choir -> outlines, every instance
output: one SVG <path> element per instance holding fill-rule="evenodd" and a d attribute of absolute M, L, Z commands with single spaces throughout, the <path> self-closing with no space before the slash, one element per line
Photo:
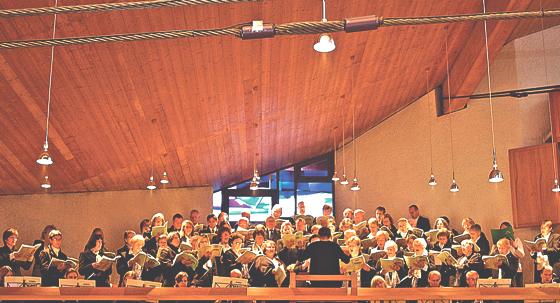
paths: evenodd
<path fill-rule="evenodd" d="M 250 214 L 245 211 L 233 227 L 226 213 L 206 215 L 206 224 L 198 223 L 199 211 L 192 210 L 188 220 L 178 213 L 174 215 L 169 226 L 163 214 L 159 213 L 141 221 L 139 231 L 127 230 L 123 232 L 123 245 L 113 253 L 106 248 L 102 228 L 94 229 L 77 259 L 67 256 L 63 251 L 63 233 L 53 225 L 46 225 L 39 240 L 31 245 L 17 245 L 18 231 L 14 228 L 7 228 L 2 235 L 3 245 L 0 249 L 0 284 L 8 276 L 21 276 L 21 270 L 33 269 L 30 274 L 41 277 L 42 286 L 59 286 L 59 279 L 77 279 L 94 280 L 97 287 L 124 286 L 132 280 L 160 282 L 164 287 L 211 287 L 214 277 L 246 278 L 249 285 L 257 287 L 286 287 L 289 283 L 289 272 L 316 274 L 342 274 L 357 272 L 361 287 L 433 287 L 446 286 L 471 287 L 478 279 L 491 278 L 511 279 L 511 286 L 523 286 L 523 271 L 520 260 L 527 249 L 535 263 L 534 280 L 538 283 L 556 283 L 555 274 L 560 266 L 560 235 L 555 233 L 551 221 L 542 222 L 540 232 L 533 241 L 522 241 L 515 236 L 510 223 L 504 221 L 498 229 L 493 229 L 490 242 L 479 225 L 470 217 L 461 221 L 462 233 L 451 228 L 449 219 L 445 216 L 438 217 L 432 227 L 428 218 L 421 217 L 417 205 L 409 206 L 410 217 L 394 220 L 383 206 L 377 207 L 374 216 L 368 218 L 364 210 L 344 209 L 342 220 L 337 224 L 332 214 L 332 206 L 324 205 L 322 217 L 307 216 L 304 201 L 298 203 L 296 216 L 289 218 L 282 217 L 282 209 L 277 204 L 263 224 L 251 225 Z M 318 281 L 309 284 L 314 287 L 341 287 L 341 281 Z M 111 283 L 114 268 L 119 278 L 117 283 Z"/>

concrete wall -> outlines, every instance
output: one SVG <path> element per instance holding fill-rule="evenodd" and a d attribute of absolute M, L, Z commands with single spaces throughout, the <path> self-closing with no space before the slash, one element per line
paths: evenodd
<path fill-rule="evenodd" d="M 471 216 L 488 234 L 489 228 L 498 228 L 501 221 L 512 221 L 512 212 L 509 171 L 508 149 L 541 144 L 544 136 L 550 130 L 547 95 L 537 95 L 522 99 L 493 98 L 494 112 L 495 138 L 499 167 L 505 175 L 505 181 L 499 184 L 488 183 L 488 177 L 492 163 L 492 141 L 489 99 L 470 101 L 467 109 L 441 117 L 436 117 L 434 109 L 435 92 L 431 92 L 387 120 L 359 137 L 356 141 L 358 148 L 358 174 L 362 189 L 356 194 L 340 185 L 336 186 L 337 218 L 341 217 L 344 208 L 362 207 L 368 215 L 373 215 L 375 208 L 380 205 L 384 205 L 395 220 L 403 216 L 408 218 L 408 205 L 415 203 L 419 205 L 422 213 L 430 218 L 432 223 L 437 216 L 446 215 L 451 219 L 452 226 L 459 230 L 462 217 Z M 504 47 L 491 66 L 492 90 L 496 91 L 560 83 L 560 26 L 545 31 L 547 51 L 548 81 L 545 76 L 541 32 L 517 40 Z M 459 194 L 449 192 L 452 176 L 452 167 L 450 134 L 452 124 L 455 174 L 460 190 Z M 433 188 L 427 186 L 430 170 L 430 127 L 432 135 L 433 169 L 439 184 Z M 348 144 L 346 150 L 347 171 L 353 172 L 353 144 Z M 516 231 L 522 239 L 532 238 L 537 232 L 536 228 Z M 476 92 L 488 92 L 486 76 L 481 82 Z M 431 102 L 432 111 L 428 112 L 428 102 Z M 337 163 L 342 164 L 339 151 Z M 343 171 L 339 165 L 337 171 Z"/>
<path fill-rule="evenodd" d="M 211 212 L 212 198 L 212 187 L 197 187 L 193 188 L 167 189 L 151 191 L 143 190 L 82 193 L 26 195 L 0 196 L 0 212 L 2 216 L 0 227 L 2 231 L 9 227 L 16 227 L 19 231 L 19 243 L 31 244 L 34 239 L 38 239 L 43 228 L 47 224 L 54 224 L 63 232 L 63 251 L 72 257 L 77 257 L 84 247 L 93 228 L 98 227 L 102 228 L 105 234 L 107 248 L 111 251 L 118 249 L 122 244 L 122 237 L 124 230 L 129 229 L 138 231 L 141 219 L 150 217 L 157 212 L 162 212 L 169 221 L 176 212 L 180 213 L 187 218 L 191 209 L 198 209 L 202 215 Z"/>

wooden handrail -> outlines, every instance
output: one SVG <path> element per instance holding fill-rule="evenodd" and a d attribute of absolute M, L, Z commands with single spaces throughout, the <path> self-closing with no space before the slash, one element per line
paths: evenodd
<path fill-rule="evenodd" d="M 116 300 L 129 301 L 148 301 L 171 300 L 191 301 L 212 300 L 234 300 L 247 301 L 258 300 L 267 301 L 271 300 L 294 301 L 363 301 L 386 300 L 512 300 L 522 298 L 526 300 L 560 300 L 560 288 L 401 288 L 397 289 L 357 288 L 357 294 L 350 294 L 347 288 L 233 288 L 142 288 L 54 288 L 0 288 L 0 301 L 40 301 L 53 300 L 82 301 L 101 300 L 112 301 Z"/>
<path fill-rule="evenodd" d="M 290 281 L 289 288 L 296 288 L 297 284 L 296 281 L 348 281 L 351 283 L 350 292 L 351 295 L 357 295 L 358 281 L 357 276 L 357 272 L 353 272 L 349 275 L 342 274 L 340 275 L 323 275 L 297 274 L 293 271 L 290 271 Z"/>

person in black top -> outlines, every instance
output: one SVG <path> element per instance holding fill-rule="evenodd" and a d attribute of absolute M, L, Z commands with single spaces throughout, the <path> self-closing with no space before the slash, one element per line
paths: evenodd
<path fill-rule="evenodd" d="M 349 263 L 350 259 L 349 255 L 345 254 L 339 245 L 331 241 L 331 232 L 329 228 L 321 227 L 318 233 L 320 240 L 309 244 L 301 253 L 299 257 L 300 263 L 310 258 L 310 274 L 315 275 L 336 275 L 340 274 L 340 267 L 339 262 L 340 260 L 345 263 Z M 311 283 L 313 287 L 341 287 L 341 282 L 337 281 L 315 281 Z"/>
<path fill-rule="evenodd" d="M 3 232 L 2 238 L 4 245 L 0 250 L 0 267 L 5 266 L 9 266 L 16 277 L 21 275 L 20 267 L 26 270 L 30 268 L 33 260 L 22 261 L 18 261 L 14 260 L 14 256 L 15 248 L 18 238 L 18 231 L 13 228 L 9 228 Z"/>
<path fill-rule="evenodd" d="M 90 237 L 85 247 L 84 251 L 79 254 L 79 265 L 78 272 L 88 280 L 96 280 L 96 287 L 110 287 L 109 278 L 112 272 L 112 267 L 104 271 L 100 270 L 97 262 L 105 255 L 104 243 L 102 233 L 94 233 Z"/>
<path fill-rule="evenodd" d="M 213 214 L 209 214 L 206 219 L 207 223 L 207 227 L 206 225 L 200 232 L 200 234 L 208 233 L 212 233 L 217 234 L 217 219 L 215 215 Z"/>
<path fill-rule="evenodd" d="M 45 250 L 48 245 L 49 241 L 49 234 L 52 230 L 56 230 L 57 229 L 54 225 L 50 224 L 52 225 L 46 225 L 43 229 L 41 233 L 40 239 L 34 240 L 33 245 L 41 244 L 40 245 L 40 247 L 35 251 L 34 256 L 34 263 L 32 272 L 32 276 L 41 276 L 40 263 L 39 255 L 41 251 Z"/>
<path fill-rule="evenodd" d="M 69 259 L 61 250 L 62 238 L 62 233 L 58 230 L 52 230 L 49 234 L 49 243 L 48 248 L 40 252 L 39 258 L 41 269 L 42 286 L 58 286 L 58 280 L 64 277 L 65 272 L 69 268 L 67 263 L 62 263 L 57 266 L 50 266 L 50 263 L 53 258 L 56 258 L 64 261 Z"/>
<path fill-rule="evenodd" d="M 178 273 L 183 272 L 187 273 L 189 278 L 192 278 L 194 275 L 194 270 L 192 266 L 194 264 L 189 264 L 185 259 L 184 263 L 180 262 L 174 263 L 175 258 L 180 252 L 180 236 L 178 232 L 172 232 L 168 234 L 167 241 L 167 247 L 161 249 L 158 258 L 161 264 L 161 270 L 163 277 L 163 285 L 168 287 L 172 287 L 175 283 L 175 278 Z"/>
<path fill-rule="evenodd" d="M 117 272 L 119 275 L 119 285 L 123 284 L 122 283 L 123 278 L 129 267 L 125 266 L 119 266 L 119 260 L 124 260 L 131 249 L 131 245 L 130 241 L 136 234 L 134 231 L 130 230 L 126 230 L 123 237 L 124 241 L 124 245 L 116 251 L 116 256 L 120 256 L 121 257 L 117 262 Z"/>
<path fill-rule="evenodd" d="M 498 253 L 506 256 L 508 262 L 500 264 L 499 270 L 494 270 L 492 274 L 493 278 L 510 279 L 513 287 L 517 284 L 515 279 L 518 267 L 519 267 L 519 259 L 511 253 L 510 248 L 510 240 L 506 238 L 501 238 L 503 239 L 498 240 L 497 245 Z"/>
<path fill-rule="evenodd" d="M 139 234 L 143 236 L 147 242 L 151 237 L 150 228 L 150 220 L 146 218 L 144 219 L 142 219 L 140 223 L 140 229 Z"/>
<path fill-rule="evenodd" d="M 469 233 L 471 237 L 471 239 L 480 249 L 480 254 L 483 255 L 489 255 L 490 253 L 490 247 L 489 242 L 484 233 L 481 232 L 481 226 L 478 224 L 473 224 L 469 229 Z"/>
<path fill-rule="evenodd" d="M 411 217 L 411 219 L 409 219 L 409 223 L 414 227 L 421 229 L 425 232 L 430 230 L 430 223 L 429 219 L 421 216 L 420 215 L 418 206 L 414 204 L 413 204 L 409 206 L 409 213 Z"/>
<path fill-rule="evenodd" d="M 467 285 L 467 272 L 474 271 L 478 273 L 479 277 L 481 272 L 485 269 L 483 264 L 481 254 L 474 252 L 474 245 L 471 239 L 467 240 L 462 240 L 461 247 L 463 255 L 458 261 L 457 269 L 456 273 L 458 277 L 457 276 L 456 283 L 460 284 L 457 286 L 466 287 Z"/>
<path fill-rule="evenodd" d="M 168 233 L 175 231 L 176 232 L 180 232 L 181 230 L 183 219 L 183 217 L 180 213 L 176 213 L 172 218 L 172 224 L 167 230 Z"/>
<path fill-rule="evenodd" d="M 266 218 L 265 225 L 265 238 L 266 240 L 270 240 L 274 242 L 278 241 L 281 237 L 280 231 L 279 230 L 275 228 L 276 224 L 276 219 L 272 216 L 270 216 Z"/>

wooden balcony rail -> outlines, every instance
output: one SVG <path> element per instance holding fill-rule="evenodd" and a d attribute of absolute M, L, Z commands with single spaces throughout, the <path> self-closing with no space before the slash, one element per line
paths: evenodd
<path fill-rule="evenodd" d="M 364 301 L 387 300 L 544 300 L 549 301 L 560 300 L 560 288 L 415 288 L 401 289 L 357 288 L 357 294 L 350 294 L 347 288 L 57 288 L 0 288 L 0 301 L 47 301 L 51 300 L 64 301 L 116 301 L 114 300 L 157 302 L 161 300 L 179 300 L 186 301 L 235 300 L 248 301 L 257 300 L 268 301 L 272 300 L 293 301 Z"/>

